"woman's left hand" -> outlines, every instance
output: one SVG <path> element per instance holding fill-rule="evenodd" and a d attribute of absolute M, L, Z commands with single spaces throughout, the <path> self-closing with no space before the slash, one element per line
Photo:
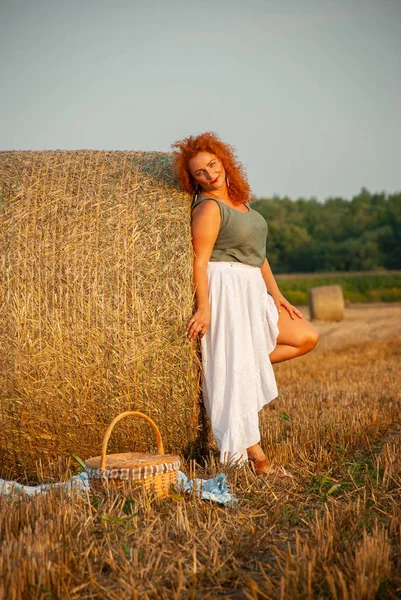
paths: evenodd
<path fill-rule="evenodd" d="M 299 318 L 303 318 L 303 314 L 294 306 L 279 292 L 273 295 L 272 296 L 274 302 L 276 306 L 279 313 L 282 313 L 282 306 L 287 310 L 291 318 L 291 319 L 295 319 L 295 315 Z"/>

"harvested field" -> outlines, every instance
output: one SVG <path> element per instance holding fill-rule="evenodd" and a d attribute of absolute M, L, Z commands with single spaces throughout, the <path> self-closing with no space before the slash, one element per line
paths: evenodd
<path fill-rule="evenodd" d="M 224 508 L 178 493 L 161 502 L 141 495 L 127 500 L 68 497 L 60 492 L 28 500 L 0 500 L 0 597 L 9 600 L 30 599 L 205 599 L 292 600 L 303 599 L 362 600 L 401 598 L 401 373 L 400 305 L 376 305 L 364 313 L 363 307 L 346 307 L 346 319 L 339 324 L 317 323 L 323 337 L 314 353 L 275 367 L 281 396 L 262 412 L 261 420 L 263 441 L 269 457 L 279 465 L 285 465 L 294 477 L 290 480 L 257 481 L 247 467 L 227 474 L 239 502 L 238 507 Z M 183 466 L 188 475 L 211 477 L 219 470 L 212 451 L 205 464 L 188 463 Z M 56 461 L 42 470 L 43 481 L 62 475 Z"/>
<path fill-rule="evenodd" d="M 376 303 L 369 304 L 361 303 L 356 303 L 345 306 L 345 317 L 344 321 L 338 323 L 328 322 L 314 322 L 318 328 L 320 337 L 319 348 L 326 347 L 333 349 L 337 346 L 347 345 L 353 342 L 358 343 L 365 343 L 368 345 L 370 341 L 389 338 L 401 338 L 401 303 L 384 304 Z M 309 317 L 309 311 L 307 307 L 299 307 L 307 319 Z"/>

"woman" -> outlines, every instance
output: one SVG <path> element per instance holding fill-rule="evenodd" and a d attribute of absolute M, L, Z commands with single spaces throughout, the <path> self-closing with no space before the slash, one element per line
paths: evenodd
<path fill-rule="evenodd" d="M 257 476 L 277 476 L 286 472 L 272 468 L 260 445 L 258 411 L 278 395 L 272 364 L 302 355 L 314 348 L 318 339 L 317 331 L 280 292 L 265 255 L 267 226 L 263 217 L 249 206 L 251 194 L 246 176 L 231 147 L 225 144 L 211 131 L 197 136 L 191 136 L 173 144 L 175 167 L 180 187 L 195 196 L 192 206 L 192 237 L 194 253 L 193 271 L 196 299 L 196 309 L 187 326 L 187 334 L 190 340 L 201 339 L 203 373 L 202 378 L 203 398 L 220 454 L 220 462 L 252 460 Z"/>

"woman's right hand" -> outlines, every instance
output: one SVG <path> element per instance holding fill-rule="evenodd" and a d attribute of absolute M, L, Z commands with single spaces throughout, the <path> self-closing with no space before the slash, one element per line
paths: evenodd
<path fill-rule="evenodd" d="M 186 330 L 188 338 L 192 341 L 196 339 L 199 334 L 199 338 L 201 338 L 205 335 L 210 323 L 210 309 L 197 309 L 193 316 L 188 323 Z"/>

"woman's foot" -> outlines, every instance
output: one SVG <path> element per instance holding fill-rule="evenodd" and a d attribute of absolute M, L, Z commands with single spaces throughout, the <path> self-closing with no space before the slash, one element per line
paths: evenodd
<path fill-rule="evenodd" d="M 258 461 L 258 460 L 251 461 L 253 465 L 254 470 L 257 477 L 266 478 L 270 478 L 274 479 L 279 478 L 287 478 L 293 476 L 282 467 L 275 467 L 266 459 Z"/>
<path fill-rule="evenodd" d="M 269 478 L 275 479 L 278 478 L 293 477 L 284 468 L 280 467 L 274 467 L 267 459 L 267 458 L 259 444 L 255 444 L 255 445 L 247 449 L 248 457 L 249 461 L 253 467 L 256 477 Z"/>

